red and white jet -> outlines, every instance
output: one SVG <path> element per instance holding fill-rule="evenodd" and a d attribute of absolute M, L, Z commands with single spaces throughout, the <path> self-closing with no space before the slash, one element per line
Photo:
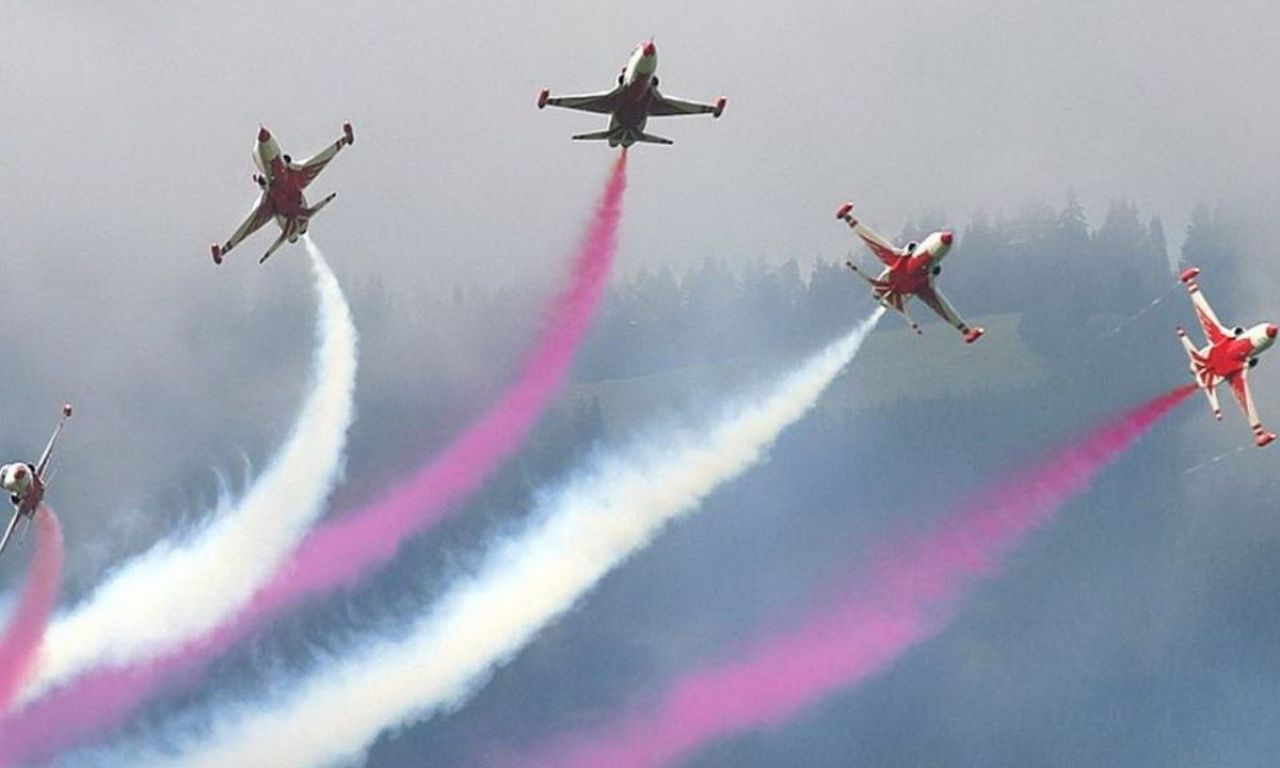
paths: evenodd
<path fill-rule="evenodd" d="M 37 464 L 16 462 L 0 466 L 0 486 L 10 493 L 10 499 L 14 507 L 14 513 L 0 542 L 0 555 L 5 550 L 19 522 L 24 519 L 30 521 L 42 504 L 48 485 L 47 471 L 55 443 L 65 423 L 72 416 L 72 405 L 68 403 L 63 406 L 62 415 Z"/>
<path fill-rule="evenodd" d="M 540 109 L 548 105 L 584 111 L 611 115 L 608 130 L 574 135 L 574 140 L 607 140 L 611 147 L 621 146 L 628 147 L 637 142 L 661 144 L 673 144 L 671 140 L 644 132 L 648 117 L 655 116 L 710 114 L 715 118 L 721 117 L 727 101 L 723 96 L 710 105 L 663 96 L 658 89 L 656 45 L 650 40 L 636 46 L 617 79 L 617 87 L 608 92 L 588 95 L 552 97 L 548 89 L 540 91 L 537 103 Z"/>
<path fill-rule="evenodd" d="M 852 216 L 853 203 L 845 203 L 836 210 L 836 217 L 845 221 L 864 242 L 885 268 L 878 278 L 871 278 L 850 261 L 845 264 L 871 286 L 873 297 L 882 305 L 901 314 L 917 334 L 922 333 L 920 327 L 909 315 L 905 306 L 908 299 L 915 295 L 947 322 L 962 333 L 966 343 L 972 343 L 984 334 L 984 328 L 966 325 L 934 285 L 935 278 L 940 274 L 942 261 L 950 250 L 954 237 L 951 231 L 934 232 L 919 243 L 911 242 L 904 248 L 898 248 Z"/>
<path fill-rule="evenodd" d="M 224 244 L 212 244 L 211 251 L 214 262 L 221 265 L 224 256 L 239 243 L 274 217 L 281 230 L 281 234 L 260 259 L 260 264 L 266 261 L 286 240 L 291 243 L 307 232 L 311 218 L 337 195 L 332 192 L 315 205 L 309 207 L 303 192 L 343 147 L 355 142 L 351 123 L 344 123 L 342 137 L 325 149 L 301 163 L 294 163 L 289 155 L 282 153 L 278 144 L 266 127 L 260 127 L 253 153 L 254 160 L 260 172 L 252 176 L 261 191 L 258 200 L 246 219 Z"/>
<path fill-rule="evenodd" d="M 1190 359 L 1190 369 L 1198 385 L 1206 394 L 1215 418 L 1221 421 L 1222 417 L 1215 387 L 1223 381 L 1227 382 L 1249 423 L 1257 446 L 1264 447 L 1273 441 L 1276 435 L 1264 429 L 1256 412 L 1248 383 L 1248 370 L 1257 364 L 1257 356 L 1272 346 L 1280 330 L 1275 323 L 1262 323 L 1247 329 L 1239 327 L 1229 330 L 1223 326 L 1204 297 L 1195 279 L 1200 271 L 1193 266 L 1184 271 L 1180 278 L 1187 286 L 1195 312 L 1209 344 L 1200 349 L 1196 348 L 1181 327 L 1175 330 Z"/>

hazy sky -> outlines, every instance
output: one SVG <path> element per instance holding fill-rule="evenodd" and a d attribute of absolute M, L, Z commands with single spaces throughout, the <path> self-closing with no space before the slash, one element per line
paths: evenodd
<path fill-rule="evenodd" d="M 64 398 L 82 406 L 59 458 L 75 579 L 85 581 L 123 547 L 140 546 L 128 511 L 166 493 L 180 499 L 215 466 L 236 468 L 240 449 L 259 459 L 287 425 L 306 372 L 310 305 L 302 247 L 285 248 L 263 269 L 253 263 L 275 236 L 260 232 L 215 269 L 207 247 L 226 238 L 254 200 L 250 151 L 258 122 L 266 123 L 295 158 L 320 150 L 350 119 L 358 136 L 313 187 L 341 193 L 311 228 L 349 290 L 378 279 L 400 298 L 444 294 L 456 284 L 514 287 L 531 304 L 562 275 L 563 258 L 612 155 L 603 144 L 570 143 L 570 134 L 603 128 L 604 117 L 535 107 L 537 91 L 582 92 L 608 89 L 634 43 L 655 36 L 663 92 L 691 99 L 729 98 L 724 118 L 655 118 L 649 130 L 676 140 L 674 147 L 635 147 L 619 260 L 624 271 L 648 264 L 843 256 L 850 243 L 831 213 L 843 199 L 855 199 L 867 222 L 891 234 L 923 208 L 943 208 L 958 225 L 979 209 L 1012 211 L 1033 198 L 1056 206 L 1074 188 L 1096 226 L 1112 197 L 1134 198 L 1144 213 L 1162 213 L 1174 249 L 1193 204 L 1228 199 L 1259 218 L 1260 236 L 1247 247 L 1261 261 L 1271 256 L 1276 192 L 1280 5 L 1269 2 L 1022 2 L 1011 0 L 780 3 L 404 2 L 39 3 L 14 0 L 0 25 L 0 238 L 7 289 L 0 310 L 4 332 L 0 443 L 5 459 L 38 452 Z M 385 371 L 395 340 L 370 338 L 361 382 L 504 370 L 508 360 L 476 362 L 466 352 Z M 483 336 L 488 347 L 516 348 L 528 325 L 512 316 L 508 327 L 405 329 L 437 338 Z"/>
<path fill-rule="evenodd" d="M 96 257 L 171 285 L 265 280 L 247 262 L 270 241 L 258 237 L 223 275 L 207 264 L 207 243 L 225 238 L 253 198 L 249 150 L 258 121 L 271 125 L 289 152 L 304 156 L 334 138 L 344 119 L 355 122 L 358 142 L 317 186 L 341 191 L 339 203 L 318 220 L 316 235 L 347 267 L 418 281 L 523 279 L 555 257 L 607 163 L 604 145 L 569 143 L 569 134 L 602 127 L 602 117 L 533 107 L 540 86 L 572 92 L 606 89 L 636 40 L 656 36 L 664 91 L 690 98 L 729 97 L 725 117 L 654 120 L 653 131 L 675 138 L 675 147 L 638 147 L 623 254 L 626 265 L 708 256 L 776 258 L 839 251 L 845 242 L 829 211 L 848 197 L 891 232 L 921 207 L 940 207 L 959 219 L 1039 197 L 1056 206 L 1073 186 L 1096 218 L 1110 198 L 1125 195 L 1179 223 L 1194 202 L 1222 197 L 1280 158 L 1271 129 L 1280 119 L 1272 78 L 1280 59 L 1272 44 L 1280 10 L 1272 3 L 1146 2 L 806 3 L 760 6 L 659 1 L 612 6 L 595 3 L 280 3 L 266 13 L 260 3 L 19 4 L 7 14 L 0 81 L 6 94 L 4 213 L 11 247 L 46 265 L 53 249 L 82 263 Z"/>

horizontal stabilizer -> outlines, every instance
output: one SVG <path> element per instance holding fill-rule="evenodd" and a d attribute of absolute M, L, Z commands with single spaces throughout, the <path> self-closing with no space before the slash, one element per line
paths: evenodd
<path fill-rule="evenodd" d="M 284 243 L 287 237 L 287 232 L 283 232 L 260 259 L 259 264 L 265 263 Z"/>
<path fill-rule="evenodd" d="M 304 209 L 304 216 L 308 219 L 316 214 L 335 198 L 337 193 L 335 191 L 327 196 L 318 203 L 310 208 Z"/>
<path fill-rule="evenodd" d="M 668 145 L 673 144 L 673 141 L 669 139 L 645 133 L 641 133 L 637 140 L 640 142 Z"/>
<path fill-rule="evenodd" d="M 570 137 L 574 140 L 608 140 L 615 135 L 616 131 L 605 130 L 601 131 L 580 134 Z"/>

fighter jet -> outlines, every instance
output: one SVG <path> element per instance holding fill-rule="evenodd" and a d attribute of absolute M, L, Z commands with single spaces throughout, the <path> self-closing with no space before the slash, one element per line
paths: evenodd
<path fill-rule="evenodd" d="M 984 334 L 984 328 L 967 325 L 959 316 L 933 284 L 941 271 L 941 263 L 950 249 L 955 235 L 950 231 L 933 232 L 920 243 L 911 242 L 904 248 L 898 248 L 852 216 L 853 203 L 845 203 L 836 210 L 836 217 L 846 222 L 863 241 L 885 267 L 878 278 L 872 278 L 851 261 L 845 262 L 848 267 L 871 286 L 873 297 L 886 308 L 900 313 L 917 334 L 923 333 L 904 307 L 909 297 L 916 296 L 947 322 L 962 333 L 966 343 L 972 343 Z"/>
<path fill-rule="evenodd" d="M 672 145 L 671 140 L 644 132 L 648 117 L 655 116 L 710 114 L 715 118 L 721 117 L 727 101 L 722 96 L 712 104 L 702 104 L 664 96 L 658 89 L 656 45 L 650 40 L 637 45 L 618 76 L 616 87 L 609 92 L 576 96 L 552 97 L 548 89 L 542 89 L 536 103 L 540 109 L 549 105 L 584 111 L 611 115 L 608 130 L 574 135 L 574 140 L 607 140 L 610 147 L 622 146 L 626 148 L 637 142 Z"/>
<path fill-rule="evenodd" d="M 1274 323 L 1262 323 L 1247 329 L 1239 327 L 1229 330 L 1219 321 L 1197 284 L 1198 268 L 1192 267 L 1185 270 L 1179 278 L 1186 284 L 1197 317 L 1209 343 L 1199 350 L 1194 346 L 1183 328 L 1177 328 L 1176 332 L 1190 360 L 1190 369 L 1198 386 L 1205 392 L 1215 418 L 1221 420 L 1222 416 L 1215 387 L 1225 380 L 1248 421 L 1257 447 L 1264 447 L 1273 441 L 1276 435 L 1264 429 L 1256 412 L 1248 383 L 1248 371 L 1257 364 L 1259 355 L 1273 345 L 1280 330 Z"/>
<path fill-rule="evenodd" d="M 11 463 L 0 466 L 0 486 L 10 493 L 10 499 L 14 507 L 14 513 L 0 542 L 0 555 L 4 552 L 20 520 L 31 521 L 43 501 L 48 485 L 48 467 L 55 443 L 66 421 L 71 417 L 73 409 L 70 403 L 63 405 L 62 415 L 38 463 Z"/>
<path fill-rule="evenodd" d="M 282 154 L 279 146 L 267 127 L 260 127 L 253 153 L 254 160 L 259 170 L 252 178 L 261 191 L 258 200 L 246 219 L 225 243 L 211 245 L 212 258 L 216 264 L 221 264 L 224 256 L 239 243 L 273 218 L 281 229 L 281 234 L 260 259 L 259 264 L 264 263 L 286 240 L 291 243 L 307 232 L 311 218 L 337 195 L 332 192 L 315 205 L 309 207 L 303 192 L 343 147 L 355 142 L 351 123 L 344 123 L 343 136 L 324 150 L 300 163 L 294 163 L 289 154 Z"/>

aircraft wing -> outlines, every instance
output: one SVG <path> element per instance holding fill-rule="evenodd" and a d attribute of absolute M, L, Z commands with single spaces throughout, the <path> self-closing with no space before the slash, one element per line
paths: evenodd
<path fill-rule="evenodd" d="M 718 117 L 725 105 L 722 99 L 714 104 L 705 104 L 664 96 L 654 88 L 649 110 L 650 116 L 668 116 L 683 115 L 712 114 Z"/>
<path fill-rule="evenodd" d="M 225 254 L 246 238 L 258 230 L 272 218 L 272 214 L 267 194 L 263 192 L 252 210 L 244 221 L 221 247 L 221 252 Z"/>
<path fill-rule="evenodd" d="M 616 109 L 620 88 L 616 88 L 606 93 L 557 97 L 546 96 L 545 100 L 540 99 L 540 105 L 547 105 L 582 111 L 604 114 L 612 114 Z"/>
<path fill-rule="evenodd" d="M 9 542 L 20 519 L 20 514 L 15 510 L 10 522 L 7 527 L 2 539 L 0 539 L 0 555 L 2 555 Z"/>
<path fill-rule="evenodd" d="M 45 477 L 45 473 L 49 464 L 56 441 L 66 421 L 70 417 L 72 412 L 70 403 L 63 407 L 63 414 L 51 436 L 41 457 L 35 468 L 35 473 L 38 478 L 43 481 Z"/>
<path fill-rule="evenodd" d="M 306 188 L 320 173 L 348 142 L 345 138 L 341 138 L 320 152 L 298 164 L 294 165 L 291 170 L 296 174 L 302 188 Z"/>
<path fill-rule="evenodd" d="M 934 286 L 931 281 L 916 292 L 916 296 L 949 324 L 965 333 L 968 327 L 945 298 Z"/>
<path fill-rule="evenodd" d="M 1266 446 L 1275 439 L 1275 434 L 1266 431 L 1262 425 L 1253 402 L 1247 378 L 1249 368 L 1245 367 L 1236 374 L 1228 377 L 1227 381 L 1234 396 L 1245 416 L 1253 433 L 1255 444 L 1260 447 Z"/>
<path fill-rule="evenodd" d="M 1190 281 L 1188 288 L 1193 307 L 1199 321 L 1210 343 L 1216 343 L 1230 337 L 1230 333 L 1221 323 L 1196 283 Z"/>
<path fill-rule="evenodd" d="M 1227 379 L 1231 390 L 1251 427 L 1259 421 L 1252 399 L 1247 379 L 1248 368 L 1246 367 Z"/>
<path fill-rule="evenodd" d="M 852 226 L 855 232 L 864 242 L 876 257 L 886 266 L 894 266 L 903 254 L 899 249 L 892 245 L 888 240 L 860 222 L 855 222 Z"/>

